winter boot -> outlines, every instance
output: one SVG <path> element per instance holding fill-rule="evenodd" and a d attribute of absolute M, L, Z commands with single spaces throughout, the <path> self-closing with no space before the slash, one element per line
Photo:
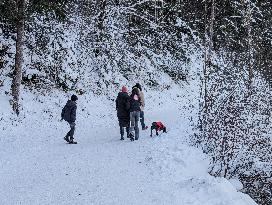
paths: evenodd
<path fill-rule="evenodd" d="M 147 130 L 148 128 L 148 126 L 146 126 L 141 129 L 143 130 Z"/>
<path fill-rule="evenodd" d="M 134 137 L 132 133 L 130 133 L 129 136 L 130 140 L 133 141 L 134 141 Z"/>
<path fill-rule="evenodd" d="M 70 142 L 69 137 L 67 134 L 64 138 L 65 141 L 69 143 Z"/>
<path fill-rule="evenodd" d="M 120 140 L 124 140 L 124 137 L 122 135 Z"/>
<path fill-rule="evenodd" d="M 69 142 L 69 144 L 77 144 L 77 142 L 72 139 L 74 138 L 71 138 Z"/>

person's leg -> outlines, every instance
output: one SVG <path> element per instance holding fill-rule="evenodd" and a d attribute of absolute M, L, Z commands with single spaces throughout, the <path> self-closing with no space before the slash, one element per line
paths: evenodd
<path fill-rule="evenodd" d="M 142 129 L 146 129 L 146 126 L 144 120 L 144 111 L 141 111 L 140 114 L 140 120 Z"/>
<path fill-rule="evenodd" d="M 119 125 L 120 127 L 121 140 L 125 139 L 124 138 L 124 128 L 121 124 Z"/>
<path fill-rule="evenodd" d="M 126 127 L 127 138 L 129 138 L 129 126 Z"/>
<path fill-rule="evenodd" d="M 70 123 L 70 132 L 69 130 L 70 136 L 69 134 L 70 138 L 70 142 L 72 142 L 74 138 L 75 126 L 76 125 L 75 122 L 71 122 L 73 123 Z"/>
<path fill-rule="evenodd" d="M 69 142 L 70 141 L 69 137 L 70 135 L 70 131 L 69 131 L 64 138 L 65 141 Z"/>
<path fill-rule="evenodd" d="M 134 136 L 134 132 L 135 120 L 135 115 L 134 117 L 135 113 L 134 115 L 135 112 L 131 112 L 130 115 L 130 122 L 129 135 L 130 135 Z"/>
<path fill-rule="evenodd" d="M 67 133 L 64 138 L 65 141 L 70 142 L 70 137 L 69 139 L 70 135 L 71 127 L 70 129 Z M 70 123 L 69 124 L 70 126 Z"/>
<path fill-rule="evenodd" d="M 138 124 L 140 117 L 140 112 L 136 112 L 135 115 L 135 123 L 134 127 L 135 131 L 135 140 L 138 140 L 139 138 L 139 129 Z"/>

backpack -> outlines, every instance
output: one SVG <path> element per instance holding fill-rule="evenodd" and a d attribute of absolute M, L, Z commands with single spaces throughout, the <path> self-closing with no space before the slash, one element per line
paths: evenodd
<path fill-rule="evenodd" d="M 66 105 L 62 108 L 61 117 L 61 118 L 65 120 L 66 121 L 68 120 L 63 118 L 65 118 L 64 112 L 65 114 L 67 111 L 67 106 Z"/>

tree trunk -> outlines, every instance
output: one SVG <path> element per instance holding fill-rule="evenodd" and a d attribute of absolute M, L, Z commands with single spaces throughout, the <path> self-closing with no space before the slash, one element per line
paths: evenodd
<path fill-rule="evenodd" d="M 205 23 L 204 40 L 204 50 L 205 48 L 204 55 L 204 71 L 203 69 L 204 75 L 204 81 L 203 79 L 204 87 L 204 114 L 206 114 L 207 108 L 207 76 L 208 78 L 207 73 L 207 64 L 208 54 L 208 50 L 207 46 L 208 42 L 207 21 L 207 0 L 205 2 L 205 20 L 204 25 Z"/>
<path fill-rule="evenodd" d="M 253 65 L 252 61 L 253 59 L 252 42 L 252 26 L 251 28 L 252 17 L 251 4 L 249 1 L 247 4 L 246 14 L 247 22 L 247 33 L 248 55 L 248 67 L 249 76 L 248 85 L 248 89 L 249 97 L 251 94 L 253 79 Z"/>
<path fill-rule="evenodd" d="M 253 80 L 253 58 L 253 54 L 252 35 L 252 25 L 251 27 L 252 21 L 252 8 L 251 1 L 248 1 L 242 0 L 242 5 L 245 10 L 244 11 L 244 25 L 247 33 L 246 40 L 247 50 L 246 55 L 246 59 L 248 67 L 248 80 L 247 84 L 248 88 L 248 97 L 250 97 L 251 93 L 252 86 Z"/>
<path fill-rule="evenodd" d="M 102 52 L 103 48 L 103 37 L 105 32 L 104 23 L 106 16 L 106 11 L 107 1 L 105 0 L 97 0 L 96 4 L 96 8 L 97 8 L 99 13 L 97 21 L 97 43 L 96 56 L 97 56 Z"/>
<path fill-rule="evenodd" d="M 198 126 L 200 130 L 203 134 L 203 138 L 206 138 L 206 119 L 205 119 L 207 116 L 207 57 L 208 53 L 207 44 L 208 37 L 207 28 L 207 1 L 205 1 L 204 7 L 205 9 L 204 18 L 204 55 L 203 74 L 203 78 L 201 78 L 201 82 L 200 97 L 204 99 L 204 103 L 202 106 L 200 103 L 200 107 L 204 106 L 203 107 L 202 111 L 200 108 L 199 113 L 198 122 Z"/>
<path fill-rule="evenodd" d="M 24 21 L 25 15 L 24 17 L 25 5 L 25 0 L 17 0 L 16 4 L 17 10 L 17 33 L 16 46 L 15 65 L 14 75 L 12 85 L 12 94 L 13 98 L 12 105 L 13 110 L 18 116 L 19 114 L 19 104 L 20 92 L 20 88 L 22 76 L 22 72 L 23 54 L 23 49 L 24 29 Z"/>
<path fill-rule="evenodd" d="M 212 0 L 211 11 L 210 23 L 209 34 L 209 43 L 208 47 L 209 45 L 208 59 L 209 67 L 211 64 L 211 55 L 213 47 L 213 34 L 215 15 L 215 0 Z"/>
<path fill-rule="evenodd" d="M 208 87 L 209 72 L 211 69 L 211 58 L 213 46 L 213 31 L 214 21 L 215 13 L 214 15 L 215 9 L 215 0 L 212 0 L 210 5 L 211 11 L 209 25 L 208 27 L 208 4 L 208 0 L 205 0 L 205 20 L 204 24 L 205 28 L 204 41 L 204 63 L 203 74 L 204 78 L 202 81 L 202 89 L 204 93 L 203 95 L 204 99 L 203 115 L 201 121 L 202 128 L 204 137 L 207 137 L 207 123 L 208 111 L 211 105 L 209 98 Z"/>
<path fill-rule="evenodd" d="M 207 81 L 209 76 L 208 72 L 211 68 L 211 58 L 213 46 L 213 31 L 215 15 L 215 0 L 212 0 L 211 5 L 211 12 L 209 24 L 209 32 L 208 29 L 207 22 L 208 22 L 207 18 L 208 14 L 208 4 L 207 0 L 205 2 L 205 35 L 204 39 L 205 41 L 204 43 L 205 47 L 204 62 L 205 60 L 204 67 L 204 98 L 205 102 L 204 107 L 206 113 L 207 110 L 209 105 L 208 104 L 208 94 Z"/>

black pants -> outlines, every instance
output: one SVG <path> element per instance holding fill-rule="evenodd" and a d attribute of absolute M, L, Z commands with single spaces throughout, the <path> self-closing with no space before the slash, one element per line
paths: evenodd
<path fill-rule="evenodd" d="M 69 122 L 70 127 L 70 131 L 68 132 L 66 136 L 70 136 L 70 140 L 71 142 L 74 138 L 75 126 L 76 125 L 75 122 Z"/>
<path fill-rule="evenodd" d="M 126 128 L 127 138 L 129 134 L 129 126 L 125 127 L 124 127 L 120 125 L 120 131 L 121 137 L 124 137 L 124 128 Z"/>

